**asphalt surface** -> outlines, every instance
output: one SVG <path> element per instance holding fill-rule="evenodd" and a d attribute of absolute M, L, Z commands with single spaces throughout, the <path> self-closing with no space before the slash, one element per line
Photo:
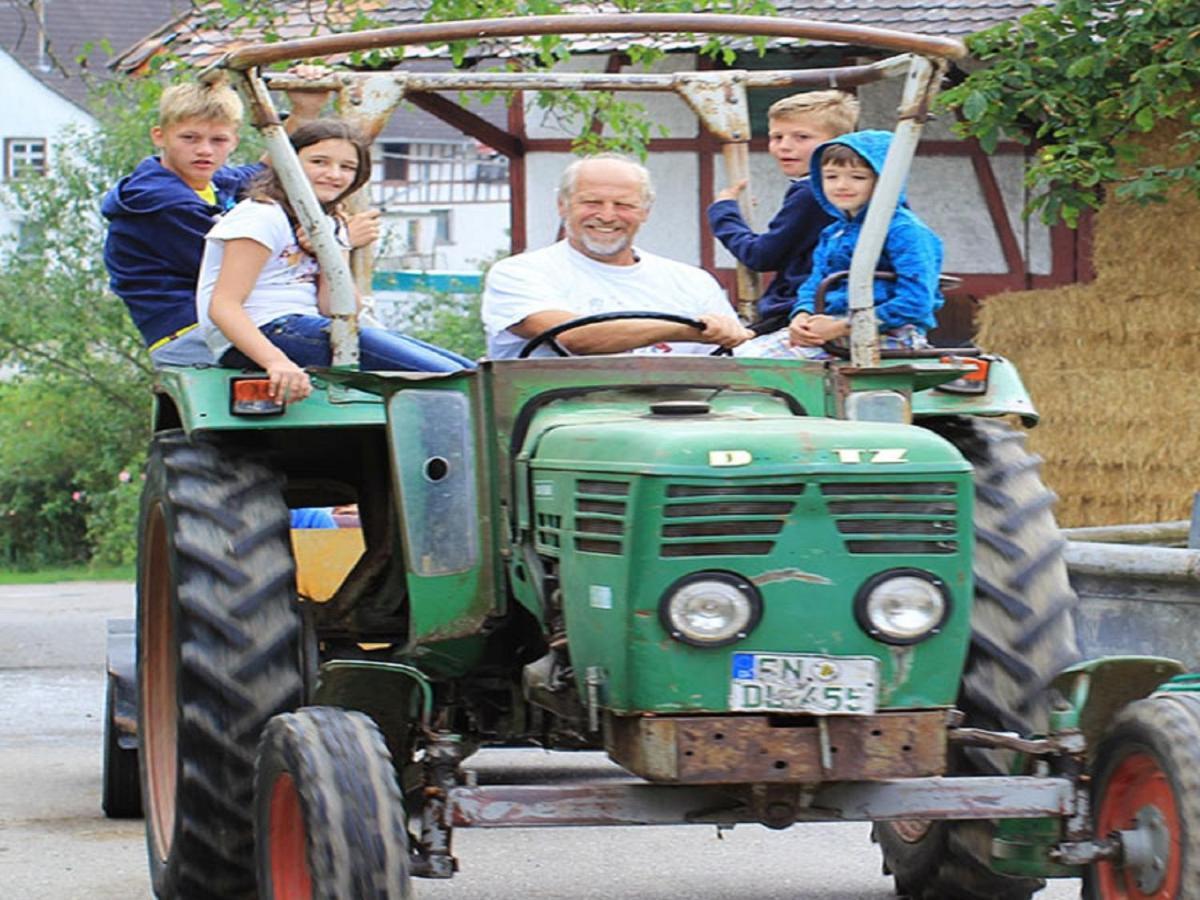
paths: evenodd
<path fill-rule="evenodd" d="M 133 615 L 133 587 L 116 583 L 73 583 L 53 585 L 0 587 L 0 791 L 0 896 L 7 900 L 125 900 L 149 896 L 142 822 L 105 820 L 100 809 L 101 746 L 106 618 Z M 458 830 L 453 840 L 462 871 L 451 881 L 417 881 L 417 900 L 613 900 L 688 900 L 884 900 L 892 896 L 890 880 L 881 875 L 877 850 L 869 843 L 869 826 L 852 823 L 808 825 L 777 833 L 757 826 L 742 826 L 720 835 L 711 827 Z M 604 765 L 598 754 L 572 754 L 570 760 L 536 751 L 494 750 L 472 759 L 483 781 L 517 774 L 536 780 L 555 780 L 566 768 Z M 1038 897 L 1057 900 L 1079 896 L 1078 881 L 1056 881 Z"/>

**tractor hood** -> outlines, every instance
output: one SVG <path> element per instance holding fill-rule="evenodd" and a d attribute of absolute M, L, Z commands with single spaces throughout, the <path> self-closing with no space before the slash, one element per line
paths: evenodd
<path fill-rule="evenodd" d="M 789 415 L 764 415 L 708 409 L 705 403 L 658 403 L 641 414 L 614 415 L 598 422 L 593 408 L 587 422 L 569 413 L 545 417 L 529 442 L 528 461 L 539 470 L 557 469 L 647 475 L 722 477 L 733 479 L 752 472 L 755 478 L 804 472 L 847 474 L 847 470 L 876 474 L 900 468 L 907 473 L 970 471 L 956 449 L 928 430 L 907 425 L 847 421 Z"/>

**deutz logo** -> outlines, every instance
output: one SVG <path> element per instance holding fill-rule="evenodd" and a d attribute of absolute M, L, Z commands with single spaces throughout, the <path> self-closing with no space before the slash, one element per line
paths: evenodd
<path fill-rule="evenodd" d="M 734 467 L 748 465 L 753 461 L 753 455 L 747 450 L 710 450 L 709 455 L 709 465 L 715 467 Z"/>
<path fill-rule="evenodd" d="M 833 451 L 837 455 L 840 462 L 849 464 L 868 463 L 902 463 L 906 461 L 907 448 L 860 449 L 853 448 L 851 449 L 837 449 Z"/>

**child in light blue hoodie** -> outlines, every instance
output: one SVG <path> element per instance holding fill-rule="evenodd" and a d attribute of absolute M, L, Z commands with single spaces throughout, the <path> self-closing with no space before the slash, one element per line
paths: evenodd
<path fill-rule="evenodd" d="M 831 273 L 848 270 L 874 188 L 893 135 L 888 131 L 865 131 L 848 134 L 824 144 L 813 152 L 813 169 L 821 174 L 813 186 L 818 200 L 836 219 L 824 229 L 814 255 L 812 272 L 799 288 L 789 328 L 789 341 L 794 347 L 819 349 L 823 343 L 849 335 L 848 288 L 845 279 L 832 286 L 826 295 L 824 314 L 815 315 L 813 304 L 819 283 Z M 924 334 L 936 325 L 935 312 L 944 302 L 938 285 L 943 255 L 941 239 L 908 207 L 902 190 L 876 269 L 896 274 L 894 280 L 874 280 L 875 313 L 885 348 L 928 346 Z"/>
<path fill-rule="evenodd" d="M 814 300 L 820 283 L 832 273 L 849 270 L 872 194 L 893 135 L 887 131 L 859 131 L 842 136 L 818 146 L 812 154 L 813 188 L 817 200 L 836 220 L 822 231 L 809 276 L 799 287 L 785 338 L 777 333 L 745 344 L 734 352 L 738 355 L 831 358 L 822 345 L 849 335 L 847 280 L 842 279 L 832 285 L 826 294 L 823 314 L 814 313 Z M 881 346 L 886 349 L 927 347 L 926 332 L 937 324 L 934 314 L 945 302 L 938 287 L 943 255 L 941 239 L 907 207 L 903 190 L 888 229 L 876 270 L 895 274 L 894 280 L 874 279 L 875 314 L 881 331 Z"/>

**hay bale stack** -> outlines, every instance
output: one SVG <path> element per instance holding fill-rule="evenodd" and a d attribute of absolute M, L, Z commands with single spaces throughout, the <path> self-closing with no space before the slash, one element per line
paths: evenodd
<path fill-rule="evenodd" d="M 1016 362 L 1043 419 L 1030 435 L 1030 447 L 1046 459 L 1045 480 L 1061 497 L 1056 513 L 1062 526 L 1077 526 L 1160 521 L 1189 518 L 1193 493 L 1200 489 L 1200 204 L 1192 193 L 1177 189 L 1168 203 L 1146 206 L 1110 200 L 1096 216 L 1094 247 L 1095 280 L 1090 284 L 998 295 L 987 300 L 980 313 L 979 344 Z M 1152 146 L 1169 146 L 1172 135 L 1160 135 Z"/>

